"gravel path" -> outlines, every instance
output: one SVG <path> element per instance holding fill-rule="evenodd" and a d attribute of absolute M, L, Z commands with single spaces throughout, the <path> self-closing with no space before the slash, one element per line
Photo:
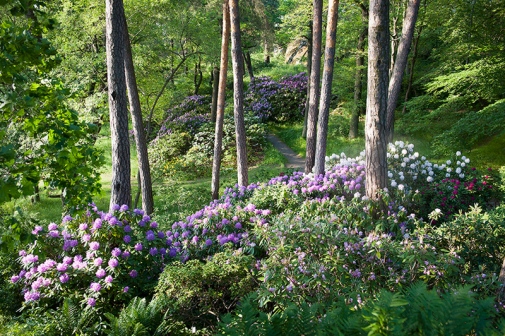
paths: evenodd
<path fill-rule="evenodd" d="M 305 159 L 301 157 L 297 154 L 276 136 L 272 134 L 267 134 L 267 138 L 273 145 L 282 155 L 286 157 L 287 161 L 286 168 L 293 168 L 302 170 L 305 166 Z"/>

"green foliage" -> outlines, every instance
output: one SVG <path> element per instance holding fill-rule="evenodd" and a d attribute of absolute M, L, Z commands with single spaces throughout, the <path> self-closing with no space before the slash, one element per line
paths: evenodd
<path fill-rule="evenodd" d="M 480 111 L 469 113 L 457 121 L 451 128 L 435 137 L 433 145 L 436 153 L 443 153 L 454 150 L 470 150 L 480 142 L 493 136 L 500 135 L 503 131 L 503 126 L 505 123 L 505 100 L 499 100 L 496 103 L 489 105 Z"/>
<path fill-rule="evenodd" d="M 21 3 L 13 0 L 2 4 L 1 10 L 9 10 L 19 16 L 27 11 L 33 11 L 35 18 L 24 20 L 14 20 L 12 16 L 3 16 L 0 25 L 0 56 L 2 72 L 0 76 L 0 139 L 2 144 L 0 148 L 0 190 L 0 202 L 33 194 L 35 185 L 42 179 L 48 186 L 64 191 L 67 209 L 91 201 L 91 196 L 100 190 L 99 177 L 97 170 L 101 163 L 101 155 L 93 146 L 92 134 L 96 131 L 94 126 L 80 121 L 76 112 L 68 108 L 64 100 L 69 94 L 58 78 L 52 77 L 50 73 L 59 63 L 59 58 L 51 43 L 41 35 L 53 26 L 54 22 L 45 13 L 43 4 Z"/>
<path fill-rule="evenodd" d="M 189 133 L 183 132 L 172 132 L 156 138 L 149 144 L 148 152 L 149 156 L 150 166 L 154 173 L 154 175 L 165 175 L 166 173 L 167 164 L 172 161 L 185 154 L 191 146 L 191 137 Z"/>
<path fill-rule="evenodd" d="M 254 258 L 239 252 L 229 252 L 217 253 L 206 261 L 191 260 L 184 264 L 178 262 L 166 267 L 159 280 L 156 290 L 156 297 L 163 301 L 164 306 L 167 310 L 166 317 L 172 323 L 176 321 L 183 322 L 187 328 L 196 327 L 195 329 L 210 328 L 216 324 L 218 316 L 231 311 L 243 296 L 255 289 L 257 285 L 251 271 L 254 262 Z"/>
<path fill-rule="evenodd" d="M 248 296 L 232 315 L 228 314 L 220 325 L 219 335 L 368 335 L 462 335 L 475 334 L 498 335 L 502 333 L 492 322 L 495 315 L 492 298 L 476 299 L 469 287 L 461 287 L 440 296 L 436 291 L 427 289 L 425 284 L 417 283 L 403 291 L 391 292 L 382 289 L 376 299 L 354 306 L 339 300 L 328 306 L 316 304 L 312 305 L 290 306 L 280 311 L 266 312 L 259 308 L 255 294 Z"/>
<path fill-rule="evenodd" d="M 108 327 L 110 328 L 105 330 L 105 335 L 114 336 L 133 335 L 131 336 L 152 335 L 164 335 L 164 332 L 167 327 L 163 321 L 162 306 L 160 301 L 155 299 L 147 303 L 146 299 L 134 297 L 126 307 L 122 309 L 117 317 L 111 313 L 107 313 L 106 316 L 109 320 Z"/>
<path fill-rule="evenodd" d="M 475 205 L 467 212 L 456 215 L 452 221 L 444 223 L 436 230 L 436 238 L 442 248 L 455 252 L 462 258 L 465 264 L 464 269 L 469 274 L 475 272 L 488 274 L 491 277 L 493 273 L 499 273 L 500 267 L 502 262 L 505 257 L 505 249 L 502 243 L 505 239 L 505 205 L 502 205 L 493 210 L 487 212 L 483 212 L 481 207 Z"/>

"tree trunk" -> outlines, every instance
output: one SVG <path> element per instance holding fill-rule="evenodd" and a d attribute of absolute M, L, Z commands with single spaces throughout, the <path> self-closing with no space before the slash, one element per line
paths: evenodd
<path fill-rule="evenodd" d="M 203 80 L 203 74 L 201 68 L 201 57 L 199 57 L 199 61 L 195 63 L 194 82 L 195 86 L 194 95 L 198 95 L 199 89 Z"/>
<path fill-rule="evenodd" d="M 405 104 L 408 100 L 412 86 L 413 83 L 414 69 L 417 58 L 418 52 L 418 45 L 421 33 L 422 33 L 423 27 L 424 26 L 421 26 L 415 39 L 414 40 L 414 45 L 411 62 L 410 66 L 410 70 L 409 77 L 405 94 L 404 103 L 402 111 L 403 115 L 406 111 L 406 104 Z"/>
<path fill-rule="evenodd" d="M 144 127 L 142 119 L 142 112 L 137 87 L 130 41 L 128 33 L 128 28 L 125 16 L 124 19 L 124 26 L 123 30 L 124 34 L 124 52 L 125 50 L 124 66 L 127 90 L 133 129 L 137 152 L 138 166 L 138 175 L 139 187 L 142 197 L 142 208 L 146 214 L 151 215 L 154 209 L 154 203 L 152 189 L 152 185 L 148 155 L 147 144 L 147 138 L 144 131 Z"/>
<path fill-rule="evenodd" d="M 349 138 L 352 139 L 357 138 L 358 134 L 359 116 L 364 114 L 364 106 L 362 102 L 363 73 L 364 59 L 364 53 L 365 39 L 369 28 L 365 27 L 360 34 L 358 41 L 356 59 L 356 68 L 354 90 L 354 106 L 350 124 Z"/>
<path fill-rule="evenodd" d="M 243 54 L 248 73 L 250 80 L 251 84 L 254 80 L 254 76 L 252 64 L 251 60 L 251 56 L 250 51 L 244 51 Z"/>
<path fill-rule="evenodd" d="M 338 12 L 339 0 L 330 0 L 328 10 L 328 19 L 326 31 L 325 56 L 320 103 L 317 130 L 317 135 L 315 161 L 315 175 L 324 174 L 325 167 L 326 147 L 328 126 L 329 112 L 331 98 L 335 53 L 336 33 L 338 18 Z"/>
<path fill-rule="evenodd" d="M 219 68 L 215 67 L 213 69 L 213 75 L 212 73 L 213 80 L 212 84 L 213 84 L 212 100 L 211 111 L 211 121 L 214 122 L 216 121 L 216 115 L 218 99 L 219 85 L 220 77 L 220 73 Z"/>
<path fill-rule="evenodd" d="M 125 204 L 129 206 L 131 202 L 130 161 L 130 149 L 128 127 L 128 117 L 124 63 L 124 35 L 123 26 L 124 10 L 122 0 L 106 0 L 106 45 L 107 67 L 108 95 L 110 118 L 110 122 L 112 153 L 112 184 L 111 189 L 110 210 L 116 204 Z"/>
<path fill-rule="evenodd" d="M 394 111 L 395 111 L 400 93 L 402 81 L 408 59 L 408 55 L 414 32 L 415 23 L 417 19 L 418 12 L 421 0 L 409 0 L 405 18 L 403 23 L 402 32 L 402 36 L 398 47 L 398 51 L 389 84 L 387 107 L 387 121 L 386 125 L 388 138 L 388 142 L 392 142 L 394 130 Z"/>
<path fill-rule="evenodd" d="M 232 59 L 234 86 L 234 116 L 236 131 L 237 166 L 238 182 L 238 186 L 246 186 L 248 183 L 247 153 L 246 148 L 246 133 L 244 121 L 244 114 L 243 79 L 244 69 L 243 64 L 240 25 L 238 0 L 229 0 L 230 13 L 231 29 Z"/>
<path fill-rule="evenodd" d="M 318 106 L 320 91 L 320 74 L 321 52 L 322 26 L 322 0 L 313 0 L 313 34 L 312 38 L 313 42 L 311 74 L 310 79 L 310 87 L 309 107 L 307 123 L 306 159 L 305 164 L 305 173 L 310 173 L 314 165 L 315 158 L 317 122 L 318 116 Z"/>
<path fill-rule="evenodd" d="M 389 53 L 389 0 L 371 0 L 369 10 L 368 51 L 368 65 L 367 106 L 365 136 L 365 147 L 366 157 L 365 161 L 366 181 L 366 195 L 371 199 L 380 200 L 380 191 L 387 186 L 387 163 L 386 159 L 387 149 L 386 118 L 388 90 L 388 76 L 390 56 Z"/>
<path fill-rule="evenodd" d="M 219 199 L 219 177 L 221 161 L 222 142 L 223 134 L 224 113 L 226 93 L 226 85 L 228 62 L 228 48 L 230 36 L 230 15 L 228 3 L 228 0 L 223 0 L 223 25 L 221 50 L 220 71 L 214 70 L 214 84 L 216 88 L 218 86 L 216 104 L 216 120 L 215 131 L 214 154 L 212 170 L 212 186 L 211 184 L 212 199 Z"/>
<path fill-rule="evenodd" d="M 264 63 L 269 65 L 270 61 L 269 45 L 267 37 L 264 37 Z"/>
<path fill-rule="evenodd" d="M 309 107 L 310 87 L 310 83 L 312 63 L 312 46 L 313 24 L 312 20 L 309 25 L 310 30 L 309 35 L 307 39 L 308 40 L 307 63 L 307 71 L 308 81 L 307 85 L 306 98 L 304 112 L 304 120 L 302 132 L 302 138 L 306 139 L 307 135 L 307 131 L 308 115 Z"/>

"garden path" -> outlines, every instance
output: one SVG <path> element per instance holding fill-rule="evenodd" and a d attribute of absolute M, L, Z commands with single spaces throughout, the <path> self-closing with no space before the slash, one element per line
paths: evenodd
<path fill-rule="evenodd" d="M 305 165 L 305 159 L 301 157 L 301 156 L 297 154 L 276 136 L 272 134 L 267 134 L 267 138 L 273 145 L 287 160 L 286 168 L 302 169 Z"/>

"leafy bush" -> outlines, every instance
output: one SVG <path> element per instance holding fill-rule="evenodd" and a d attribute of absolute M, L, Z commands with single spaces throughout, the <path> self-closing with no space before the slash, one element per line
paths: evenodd
<path fill-rule="evenodd" d="M 427 289 L 425 284 L 419 283 L 396 293 L 382 290 L 374 300 L 349 304 L 339 299 L 329 306 L 319 304 L 295 306 L 291 306 L 279 311 L 265 312 L 258 307 L 256 295 L 251 295 L 237 308 L 235 312 L 224 317 L 218 335 L 272 335 L 276 334 L 289 335 L 434 335 L 465 335 L 474 334 L 501 335 L 505 330 L 503 323 L 498 329 L 492 322 L 496 315 L 493 305 L 493 298 L 477 300 L 468 287 L 461 287 L 440 296 L 436 291 Z"/>
<path fill-rule="evenodd" d="M 175 131 L 188 132 L 192 135 L 196 134 L 202 125 L 210 121 L 210 110 L 211 96 L 204 96 L 194 95 L 186 97 L 182 103 L 168 110 L 165 114 L 165 116 L 157 135 L 159 137 L 170 131 Z"/>
<path fill-rule="evenodd" d="M 191 141 L 191 137 L 189 133 L 181 132 L 168 132 L 163 135 L 156 138 L 149 144 L 148 151 L 151 168 L 155 175 L 167 175 L 167 164 L 179 157 L 185 154 L 190 147 Z"/>
<path fill-rule="evenodd" d="M 503 126 L 505 123 L 505 100 L 500 100 L 495 103 L 477 112 L 469 113 L 455 123 L 451 128 L 435 137 L 433 145 L 437 153 L 443 153 L 449 150 L 461 149 L 470 150 L 481 141 L 488 138 L 499 134 L 503 132 Z"/>
<path fill-rule="evenodd" d="M 490 276 L 494 273 L 499 273 L 502 262 L 505 257 L 505 249 L 502 243 L 505 239 L 505 205 L 502 205 L 497 208 L 488 212 L 483 212 L 479 206 L 471 207 L 470 211 L 455 216 L 453 220 L 442 224 L 436 231 L 436 236 L 439 241 L 438 245 L 448 250 L 454 251 L 464 260 L 466 273 L 478 272 L 481 274 L 484 272 Z"/>
<path fill-rule="evenodd" d="M 282 122 L 299 120 L 303 117 L 305 105 L 307 82 L 307 77 L 305 73 L 300 73 L 296 75 L 283 77 L 278 83 L 268 77 L 258 77 L 251 83 L 245 95 L 245 109 L 252 112 L 263 121 L 273 121 Z"/>
<path fill-rule="evenodd" d="M 65 217 L 60 225 L 52 223 L 46 227 L 36 226 L 32 232 L 38 239 L 25 250 L 19 252 L 19 261 L 23 269 L 19 274 L 12 276 L 12 282 L 22 284 L 25 304 L 31 307 L 39 304 L 43 307 L 47 304 L 53 306 L 64 298 L 76 299 L 82 305 L 112 310 L 129 300 L 132 295 L 145 295 L 151 293 L 158 275 L 162 270 L 163 264 L 178 254 L 178 247 L 167 245 L 164 232 L 158 231 L 158 224 L 140 210 L 129 211 L 127 206 L 114 206 L 114 213 L 103 213 L 93 206 L 86 214 L 74 219 L 69 216 Z"/>
<path fill-rule="evenodd" d="M 189 261 L 185 264 L 177 263 L 167 266 L 161 276 L 156 289 L 156 297 L 164 302 L 167 311 L 166 316 L 168 320 L 183 322 L 187 328 L 195 327 L 196 329 L 209 328 L 216 324 L 218 316 L 233 310 L 241 298 L 256 288 L 256 281 L 251 273 L 255 260 L 252 256 L 247 256 L 238 251 L 234 253 L 228 252 L 215 254 L 205 262 L 194 260 Z"/>

